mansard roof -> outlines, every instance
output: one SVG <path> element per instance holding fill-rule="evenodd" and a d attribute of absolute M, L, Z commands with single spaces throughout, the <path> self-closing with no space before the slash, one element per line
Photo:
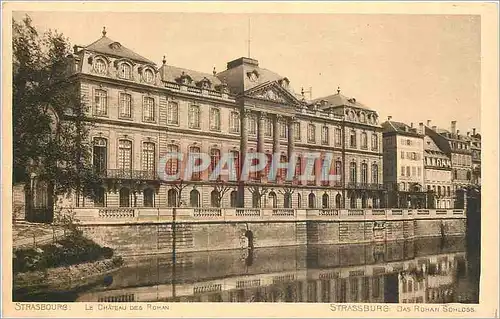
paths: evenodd
<path fill-rule="evenodd" d="M 311 101 L 312 104 L 326 102 L 324 106 L 320 107 L 323 109 L 335 107 L 339 107 L 344 106 L 353 107 L 366 110 L 373 111 L 372 109 L 356 100 L 355 98 L 349 98 L 345 96 L 338 92 L 338 93 L 324 97 L 317 98 Z"/>
<path fill-rule="evenodd" d="M 397 133 L 395 134 L 410 136 L 422 138 L 424 136 L 421 134 L 419 134 L 416 128 L 413 128 L 404 123 L 390 120 L 389 120 L 381 124 L 384 130 L 384 133 Z"/>
<path fill-rule="evenodd" d="M 212 86 L 217 86 L 221 84 L 221 81 L 217 77 L 212 74 L 206 73 L 188 69 L 165 64 L 163 64 L 159 70 L 162 81 L 167 82 L 177 82 L 180 77 L 185 76 L 189 76 L 192 80 L 194 85 L 199 82 L 203 81 L 205 78 L 209 80 Z"/>
<path fill-rule="evenodd" d="M 122 58 L 126 58 L 131 60 L 145 63 L 155 65 L 155 63 L 148 59 L 140 55 L 129 49 L 117 42 L 109 38 L 104 34 L 100 39 L 85 47 L 85 49 L 91 51 L 103 54 Z"/>

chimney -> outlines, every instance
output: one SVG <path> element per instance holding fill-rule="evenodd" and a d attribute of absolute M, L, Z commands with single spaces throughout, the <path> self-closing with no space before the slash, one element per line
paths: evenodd
<path fill-rule="evenodd" d="M 460 131 L 458 130 L 456 130 L 456 134 L 459 135 Z"/>
<path fill-rule="evenodd" d="M 413 128 L 413 122 L 411 122 L 410 125 L 411 128 Z"/>
<path fill-rule="evenodd" d="M 472 134 L 475 135 L 476 135 L 476 128 L 473 128 L 473 130 Z"/>
<path fill-rule="evenodd" d="M 432 126 L 432 130 L 436 131 L 437 130 L 437 126 Z"/>
<path fill-rule="evenodd" d="M 242 65 L 246 65 L 252 67 L 258 67 L 258 61 L 254 59 L 245 57 L 241 57 L 241 58 L 236 59 L 227 63 L 227 68 L 228 70 Z"/>
<path fill-rule="evenodd" d="M 470 131 L 467 131 L 467 137 L 471 136 L 470 135 Z"/>
<path fill-rule="evenodd" d="M 421 122 L 419 124 L 419 133 L 421 134 L 425 134 L 424 124 L 425 123 Z"/>
<path fill-rule="evenodd" d="M 456 121 L 451 121 L 451 132 L 452 134 L 456 134 Z"/>
<path fill-rule="evenodd" d="M 431 120 L 427 120 L 427 125 L 425 126 L 431 127 Z"/>
<path fill-rule="evenodd" d="M 392 117 L 393 116 L 388 116 L 388 121 L 391 121 Z"/>

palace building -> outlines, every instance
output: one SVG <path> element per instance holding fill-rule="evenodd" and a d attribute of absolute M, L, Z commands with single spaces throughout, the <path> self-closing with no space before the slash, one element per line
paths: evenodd
<path fill-rule="evenodd" d="M 383 177 L 382 129 L 376 112 L 353 98 L 342 95 L 339 88 L 329 96 L 308 100 L 292 91 L 290 79 L 260 66 L 257 60 L 244 57 L 228 62 L 226 71 L 205 73 L 171 65 L 165 57 L 160 66 L 111 39 L 103 32 L 102 37 L 88 46 L 75 46 L 71 61 L 71 78 L 78 83 L 89 116 L 93 122 L 90 135 L 93 145 L 93 166 L 101 173 L 103 184 L 95 201 L 77 194 L 65 204 L 75 207 L 168 207 L 176 206 L 201 207 L 349 208 L 382 207 L 386 205 Z M 286 169 L 279 169 L 276 180 L 267 180 L 268 165 L 263 173 L 251 174 L 250 180 L 242 180 L 240 175 L 243 159 L 251 152 L 280 155 L 283 163 L 296 156 L 295 170 L 298 176 L 305 169 L 304 153 L 321 153 L 314 165 L 315 180 L 303 181 L 296 178 L 290 181 L 285 180 Z M 161 162 L 162 156 L 170 152 L 210 154 L 211 163 L 207 172 L 195 173 L 187 180 L 163 181 L 158 176 L 158 166 L 165 164 L 165 169 L 170 175 L 179 172 L 184 164 L 179 161 Z M 225 153 L 232 153 L 236 161 L 237 178 L 224 178 L 212 181 L 207 178 Z M 330 174 L 340 175 L 340 180 L 322 181 L 325 153 L 332 153 L 334 158 L 330 165 Z"/>

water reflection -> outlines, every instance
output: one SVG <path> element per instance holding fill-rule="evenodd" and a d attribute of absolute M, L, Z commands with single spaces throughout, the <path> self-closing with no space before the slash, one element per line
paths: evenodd
<path fill-rule="evenodd" d="M 127 258 L 125 267 L 112 274 L 97 286 L 75 293 L 75 301 L 99 302 L 162 301 L 201 302 L 318 302 L 409 303 L 478 302 L 475 290 L 479 279 L 469 277 L 470 264 L 466 261 L 465 238 L 439 238 L 364 245 L 323 245 L 303 247 L 284 247 L 178 254 L 174 263 L 171 255 L 163 255 Z"/>

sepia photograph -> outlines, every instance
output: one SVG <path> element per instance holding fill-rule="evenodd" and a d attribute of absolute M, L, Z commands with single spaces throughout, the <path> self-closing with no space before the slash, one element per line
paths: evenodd
<path fill-rule="evenodd" d="M 480 14 L 402 14 L 239 12 L 186 12 L 89 10 L 31 10 L 26 7 L 11 12 L 9 39 L 11 63 L 10 105 L 3 105 L 11 115 L 11 144 L 2 143 L 10 151 L 9 189 L 11 214 L 3 213 L 3 226 L 8 218 L 10 250 L 10 295 L 18 310 L 59 310 L 75 304 L 92 303 L 97 311 L 126 311 L 131 303 L 147 303 L 147 311 L 165 311 L 182 303 L 258 303 L 327 304 L 332 317 L 345 311 L 386 312 L 385 305 L 398 304 L 398 310 L 431 314 L 436 311 L 471 316 L 483 295 L 484 254 L 499 247 L 496 242 L 485 251 L 481 201 L 483 140 L 486 130 L 482 120 L 482 18 Z M 495 183 L 497 169 L 485 177 Z"/>

